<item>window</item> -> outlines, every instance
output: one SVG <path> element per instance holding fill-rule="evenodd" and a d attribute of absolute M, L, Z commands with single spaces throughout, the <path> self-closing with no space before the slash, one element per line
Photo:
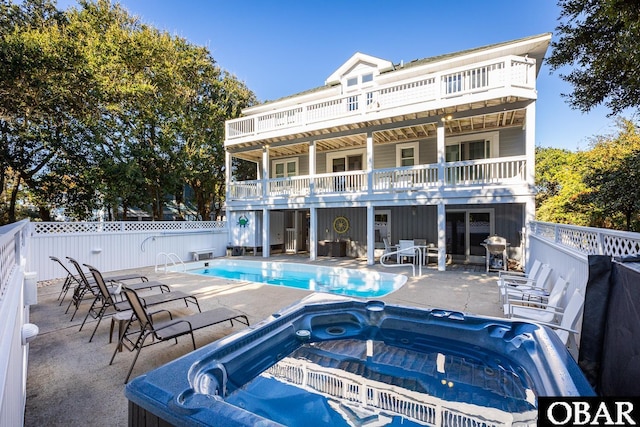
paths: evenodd
<path fill-rule="evenodd" d="M 396 147 L 396 167 L 414 166 L 419 164 L 419 145 L 418 141 L 416 141 L 411 143 L 399 144 Z"/>
<path fill-rule="evenodd" d="M 275 178 L 280 178 L 293 176 L 297 176 L 298 163 L 298 159 L 286 159 L 284 160 L 274 160 L 272 164 L 273 171 L 272 176 Z"/>
<path fill-rule="evenodd" d="M 327 156 L 327 172 L 339 172 L 359 170 L 363 170 L 363 163 L 365 150 L 361 149 L 350 150 L 328 153 Z"/>
<path fill-rule="evenodd" d="M 370 72 L 356 76 L 346 77 L 346 85 L 349 90 L 356 90 L 360 86 L 373 82 L 374 78 L 374 73 Z"/>
<path fill-rule="evenodd" d="M 499 132 L 491 132 L 485 134 L 463 137 L 452 137 L 446 139 L 445 157 L 447 162 L 486 159 L 499 156 L 498 152 Z"/>

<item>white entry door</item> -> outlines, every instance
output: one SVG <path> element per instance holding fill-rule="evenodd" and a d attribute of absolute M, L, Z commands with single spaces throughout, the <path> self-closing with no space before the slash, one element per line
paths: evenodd
<path fill-rule="evenodd" d="M 377 248 L 384 248 L 383 238 L 387 238 L 389 243 L 391 243 L 391 210 L 378 210 L 376 209 L 374 213 L 374 224 L 375 246 Z"/>

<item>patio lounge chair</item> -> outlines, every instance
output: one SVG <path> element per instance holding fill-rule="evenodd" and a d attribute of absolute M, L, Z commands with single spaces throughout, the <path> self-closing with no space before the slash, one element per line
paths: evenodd
<path fill-rule="evenodd" d="M 228 321 L 233 325 L 235 320 L 245 325 L 250 326 L 247 316 L 227 308 L 221 307 L 207 311 L 174 319 L 171 313 L 167 310 L 161 310 L 151 313 L 145 308 L 144 302 L 134 290 L 123 287 L 123 291 L 129 304 L 133 311 L 134 315 L 129 321 L 124 333 L 120 336 L 120 342 L 114 352 L 109 364 L 112 364 L 120 346 L 125 346 L 131 351 L 137 350 L 125 379 L 125 385 L 128 381 L 138 357 L 142 348 L 165 341 L 174 339 L 177 344 L 177 338 L 184 335 L 190 335 L 194 350 L 197 349 L 193 332 L 199 329 Z M 154 321 L 153 316 L 161 312 L 168 313 L 170 320 L 159 322 Z M 141 329 L 130 332 L 126 332 L 137 319 Z M 151 336 L 153 340 L 145 345 L 146 339 Z"/>
<path fill-rule="evenodd" d="M 558 277 L 549 293 L 545 290 L 534 287 L 528 289 L 521 287 L 518 289 L 508 290 L 508 297 L 507 301 L 503 306 L 505 316 L 510 317 L 511 310 L 517 310 L 517 306 L 533 307 L 543 304 L 551 306 L 558 306 L 565 292 L 568 283 L 563 277 Z M 512 309 L 513 304 L 516 306 Z"/>
<path fill-rule="evenodd" d="M 542 291 L 549 292 L 548 286 L 548 280 L 551 274 L 551 267 L 547 264 L 543 264 L 535 278 L 511 277 L 506 276 L 498 280 L 499 293 L 502 303 L 505 304 L 509 298 L 509 293 L 517 292 L 519 290 L 530 290 L 536 288 Z"/>
<path fill-rule="evenodd" d="M 507 280 L 530 279 L 535 279 L 542 265 L 540 261 L 536 259 L 532 264 L 530 269 L 525 272 L 511 271 L 499 271 L 499 280 L 503 278 Z"/>
<path fill-rule="evenodd" d="M 98 320 L 89 341 L 91 342 L 100 324 L 102 319 L 111 307 L 114 311 L 112 314 L 121 313 L 119 320 L 128 320 L 131 316 L 131 308 L 126 300 L 116 302 L 114 299 L 114 294 L 110 291 L 98 270 L 90 265 L 84 264 L 92 274 L 99 290 L 99 294 L 95 299 L 86 316 L 80 328 L 80 331 L 90 315 Z M 185 293 L 180 291 L 169 291 L 151 295 L 141 298 L 142 304 L 147 307 L 175 301 L 184 300 L 186 307 L 191 302 L 197 306 L 199 312 L 201 311 L 198 300 L 194 295 Z M 113 332 L 114 324 L 114 319 L 112 318 L 110 333 L 110 341 Z M 162 284 L 167 289 L 169 289 L 168 285 Z M 129 289 L 136 291 L 133 287 L 130 287 Z"/>
<path fill-rule="evenodd" d="M 72 322 L 78 310 L 81 302 L 86 298 L 95 298 L 99 297 L 100 293 L 94 280 L 87 277 L 85 273 L 82 269 L 78 261 L 70 257 L 66 257 L 75 268 L 78 274 L 74 276 L 78 284 L 74 290 L 73 296 L 65 313 L 67 313 L 71 305 L 75 305 L 75 309 L 70 320 Z M 141 280 L 141 283 L 130 285 L 138 289 L 150 289 L 158 287 L 163 291 L 169 289 L 167 285 L 157 282 L 149 282 L 146 276 L 136 273 L 131 274 L 116 275 L 104 277 L 105 282 L 109 282 L 109 288 L 115 296 L 118 292 L 118 286 L 114 285 L 116 283 L 131 280 Z"/>
<path fill-rule="evenodd" d="M 569 349 L 574 354 L 577 350 L 577 346 L 576 337 L 579 333 L 575 328 L 582 314 L 582 308 L 584 305 L 584 297 L 577 288 L 571 296 L 564 310 L 556 314 L 556 318 L 554 322 L 547 322 L 536 320 L 535 322 L 553 329 L 560 339 Z M 540 310 L 539 308 L 527 307 L 522 307 L 531 311 Z"/>
<path fill-rule="evenodd" d="M 538 307 L 518 307 L 518 313 L 513 315 L 512 318 L 524 319 L 533 321 L 553 329 L 565 345 L 568 344 L 570 336 L 577 335 L 578 331 L 575 328 L 577 323 L 581 316 L 584 303 L 584 297 L 577 288 L 567 303 L 563 310 L 556 307 L 551 308 L 550 306 Z M 535 313 L 552 311 L 554 311 L 554 319 L 551 321 L 542 320 L 540 315 Z"/>
<path fill-rule="evenodd" d="M 61 289 L 58 299 L 61 306 L 69 290 L 74 283 L 78 286 L 83 286 L 82 279 L 79 274 L 73 274 L 64 264 L 60 259 L 54 256 L 48 256 L 51 260 L 59 264 L 65 271 L 67 275 Z M 106 282 L 114 282 L 138 279 L 144 282 L 148 281 L 147 277 L 136 273 L 127 274 L 112 276 L 108 276 L 104 278 Z M 90 278 L 89 283 L 95 284 Z"/>

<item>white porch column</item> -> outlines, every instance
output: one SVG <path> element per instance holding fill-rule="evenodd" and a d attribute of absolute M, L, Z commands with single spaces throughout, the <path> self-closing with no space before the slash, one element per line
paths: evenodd
<path fill-rule="evenodd" d="M 438 234 L 438 271 L 446 271 L 446 213 L 444 201 L 440 201 L 437 205 L 437 212 Z"/>
<path fill-rule="evenodd" d="M 317 243 L 318 239 L 317 226 L 318 223 L 317 218 L 317 208 L 313 207 L 310 207 L 310 219 L 309 242 L 310 245 L 309 250 L 310 256 L 310 260 L 317 260 Z"/>
<path fill-rule="evenodd" d="M 310 179 L 309 183 L 309 187 L 310 195 L 313 195 L 315 192 L 315 186 L 316 164 L 316 146 L 315 141 L 309 141 L 309 164 L 308 166 Z"/>
<path fill-rule="evenodd" d="M 530 194 L 525 205 L 524 230 L 528 230 L 530 223 L 535 220 L 535 144 L 535 130 L 536 102 L 532 101 L 526 108 L 525 124 L 526 170 L 526 181 L 530 189 Z M 528 265 L 529 244 L 529 239 L 525 239 L 523 259 L 525 267 Z"/>
<path fill-rule="evenodd" d="M 366 163 L 367 181 L 368 193 L 371 193 L 373 190 L 373 174 L 372 174 L 374 167 L 374 155 L 373 136 L 372 132 L 367 132 L 366 141 Z"/>
<path fill-rule="evenodd" d="M 445 118 L 438 123 L 437 132 L 437 151 L 438 173 L 438 186 L 440 190 L 441 197 L 446 186 L 446 155 L 445 132 Z M 446 215 L 444 202 L 440 201 L 437 205 L 438 244 L 438 271 L 446 271 Z"/>
<path fill-rule="evenodd" d="M 445 131 L 445 120 L 443 116 L 443 119 L 438 123 L 436 136 L 437 138 L 437 153 L 438 175 L 438 185 L 441 190 L 446 186 L 446 178 L 445 174 L 446 158 Z"/>
<path fill-rule="evenodd" d="M 375 231 L 374 227 L 375 217 L 375 208 L 370 201 L 367 205 L 367 265 L 375 265 Z"/>
<path fill-rule="evenodd" d="M 535 100 L 526 107 L 525 124 L 525 142 L 526 164 L 526 181 L 532 190 L 535 185 L 535 127 L 536 111 Z"/>
<path fill-rule="evenodd" d="M 262 194 L 264 199 L 268 198 L 268 180 L 270 175 L 269 170 L 269 146 L 265 145 L 263 148 L 262 159 L 262 174 L 261 178 L 262 182 Z"/>
<path fill-rule="evenodd" d="M 262 249 L 263 257 L 266 258 L 270 257 L 270 213 L 267 207 L 262 209 Z"/>
<path fill-rule="evenodd" d="M 225 217 L 228 222 L 230 217 L 229 212 L 228 201 L 232 200 L 230 199 L 231 191 L 232 165 L 232 158 L 231 153 L 227 150 L 225 150 L 225 202 L 224 207 L 225 205 Z"/>
<path fill-rule="evenodd" d="M 367 205 L 367 219 L 366 223 L 367 235 L 367 265 L 375 265 L 375 208 L 370 201 Z M 373 134 L 369 131 L 366 136 L 366 161 L 367 185 L 368 193 L 371 194 L 373 190 L 374 151 L 373 138 Z"/>

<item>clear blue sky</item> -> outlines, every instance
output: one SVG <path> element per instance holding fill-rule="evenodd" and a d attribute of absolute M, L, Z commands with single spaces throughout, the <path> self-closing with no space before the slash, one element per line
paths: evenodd
<path fill-rule="evenodd" d="M 560 13 L 556 0 L 460 0 L 453 2 L 426 0 L 233 0 L 121 0 L 120 4 L 143 22 L 208 48 L 219 65 L 246 83 L 260 101 L 272 100 L 322 85 L 327 77 L 357 51 L 395 62 L 409 61 L 555 31 Z M 545 65 L 538 76 L 536 144 L 546 147 L 566 148 L 570 150 L 587 149 L 591 137 L 615 133 L 615 123 L 603 106 L 587 114 L 571 109 L 560 94 L 571 92 L 571 87 Z M 75 0 L 58 0 L 59 8 L 76 5 Z"/>

